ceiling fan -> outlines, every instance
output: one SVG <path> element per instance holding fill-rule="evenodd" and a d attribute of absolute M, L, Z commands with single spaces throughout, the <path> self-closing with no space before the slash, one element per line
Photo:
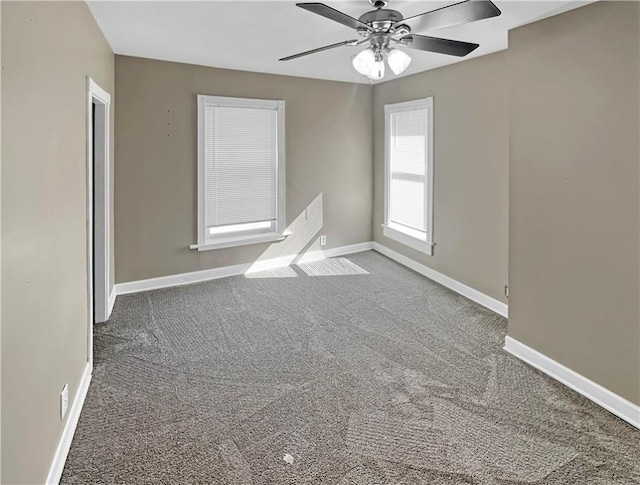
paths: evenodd
<path fill-rule="evenodd" d="M 353 58 L 352 63 L 357 72 L 375 81 L 384 78 L 385 58 L 393 72 L 397 75 L 403 72 L 411 61 L 410 55 L 393 47 L 399 46 L 460 57 L 464 57 L 479 47 L 479 44 L 414 34 L 412 30 L 418 31 L 453 26 L 498 16 L 502 13 L 491 0 L 467 0 L 448 6 L 406 18 L 398 11 L 385 8 L 389 2 L 385 0 L 368 0 L 375 9 L 365 13 L 356 19 L 323 3 L 296 3 L 299 7 L 355 29 L 362 38 L 340 42 L 279 59 L 281 61 L 287 61 L 342 46 L 356 46 L 369 43 L 368 47 Z"/>

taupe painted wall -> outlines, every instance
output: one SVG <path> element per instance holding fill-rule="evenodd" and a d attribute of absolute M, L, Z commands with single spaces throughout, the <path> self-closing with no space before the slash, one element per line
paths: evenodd
<path fill-rule="evenodd" d="M 115 187 L 116 281 L 124 282 L 256 261 L 261 258 L 281 256 L 309 248 L 318 249 L 319 234 L 327 234 L 327 249 L 371 240 L 372 177 L 371 170 L 371 90 L 370 86 L 227 70 L 116 55 L 116 180 Z M 291 240 L 287 243 L 264 244 L 202 252 L 190 250 L 189 245 L 196 242 L 196 186 L 197 174 L 196 131 L 196 94 L 273 99 L 284 99 L 286 103 L 286 203 L 287 225 L 296 219 L 319 194 L 323 194 L 324 227 L 302 228 L 309 231 L 303 241 Z"/>
<path fill-rule="evenodd" d="M 114 86 L 113 54 L 84 2 L 10 2 L 2 1 L 2 181 L 2 342 L 1 355 L 2 377 L 2 483 L 43 483 L 46 477 L 64 424 L 59 417 L 59 394 L 64 384 L 69 383 L 70 402 L 74 398 L 87 358 L 86 171 L 86 97 L 85 76 L 89 75 L 112 94 Z"/>
<path fill-rule="evenodd" d="M 1 97 L 2 89 L 1 49 L 2 43 L 2 9 L 0 5 L 0 147 L 2 146 L 2 116 L 1 118 L 2 108 Z M 1 182 L 2 178 L 1 176 L 2 172 L 2 151 L 0 148 L 0 275 L 2 274 L 2 266 L 1 262 L 2 258 L 2 250 L 1 252 L 2 242 L 1 234 L 2 226 L 2 192 L 1 188 L 2 186 Z M 2 362 L 0 357 L 0 481 L 1 483 L 2 471 L 1 461 L 2 451 L 2 442 L 1 438 L 2 434 L 1 406 L 2 385 L 1 387 L 2 377 Z M 1 289 L 2 278 L 0 277 L 0 353 L 1 351 L 2 317 L 2 310 L 1 306 L 2 298 L 2 293 Z"/>
<path fill-rule="evenodd" d="M 640 76 L 639 4 L 635 2 L 601 2 L 511 31 L 509 40 L 510 106 L 510 311 L 509 332 L 511 336 L 633 402 L 640 403 L 639 218 L 639 136 Z"/>
<path fill-rule="evenodd" d="M 504 302 L 504 286 L 507 282 L 508 224 L 508 75 L 506 69 L 506 51 L 384 83 L 374 86 L 374 203 L 373 226 L 374 240 L 492 297 Z M 384 215 L 384 104 L 434 96 L 434 240 L 436 244 L 433 256 L 428 256 L 383 236 L 381 227 Z"/>

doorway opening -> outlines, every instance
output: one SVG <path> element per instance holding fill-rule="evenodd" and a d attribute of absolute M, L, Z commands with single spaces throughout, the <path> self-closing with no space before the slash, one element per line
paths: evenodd
<path fill-rule="evenodd" d="M 91 78 L 87 78 L 87 257 L 88 279 L 88 361 L 93 364 L 93 324 L 107 321 L 110 315 L 112 303 L 110 296 L 109 265 L 110 234 L 109 227 L 109 189 L 110 181 L 109 158 L 109 126 L 110 94 L 97 85 Z"/>

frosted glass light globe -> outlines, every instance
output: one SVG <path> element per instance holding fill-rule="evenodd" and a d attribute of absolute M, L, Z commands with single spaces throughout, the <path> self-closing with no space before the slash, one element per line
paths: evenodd
<path fill-rule="evenodd" d="M 359 73 L 363 75 L 369 75 L 373 66 L 375 62 L 375 55 L 371 49 L 365 49 L 352 59 L 352 63 L 355 70 Z"/>
<path fill-rule="evenodd" d="M 374 62 L 374 63 L 370 73 L 368 77 L 373 80 L 378 80 L 383 78 L 385 73 L 385 67 L 384 62 L 385 61 L 382 60 Z"/>
<path fill-rule="evenodd" d="M 389 52 L 387 59 L 389 66 L 393 72 L 397 75 L 401 74 L 409 65 L 411 62 L 411 57 L 404 52 L 399 50 L 394 49 Z"/>

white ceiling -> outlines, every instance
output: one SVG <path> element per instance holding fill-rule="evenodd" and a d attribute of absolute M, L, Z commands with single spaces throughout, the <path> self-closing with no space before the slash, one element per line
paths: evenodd
<path fill-rule="evenodd" d="M 89 1 L 88 5 L 115 53 L 119 54 L 231 69 L 352 82 L 369 83 L 368 79 L 354 72 L 350 59 L 364 47 L 342 47 L 286 62 L 278 62 L 281 57 L 346 40 L 357 38 L 357 34 L 347 27 L 297 7 L 294 1 L 242 1 Z M 478 43 L 480 47 L 463 59 L 474 58 L 507 48 L 507 30 L 582 6 L 592 1 L 543 0 L 539 1 L 509 0 L 493 0 L 502 12 L 501 16 L 460 26 L 428 31 L 430 35 Z M 404 49 L 412 56 L 412 63 L 401 77 L 462 61 L 456 57 L 408 49 Z M 445 6 L 458 1 L 420 0 L 391 0 L 387 8 L 398 10 L 407 17 Z M 328 0 L 324 2 L 356 18 L 372 8 L 366 0 Z M 397 77 L 388 71 L 384 82 Z"/>

